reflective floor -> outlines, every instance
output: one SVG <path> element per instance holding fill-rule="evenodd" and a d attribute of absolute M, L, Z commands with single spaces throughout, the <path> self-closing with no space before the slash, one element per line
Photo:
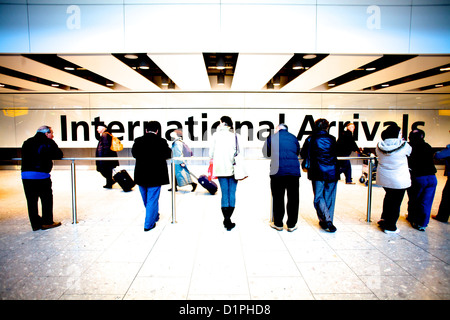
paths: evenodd
<path fill-rule="evenodd" d="M 78 224 L 72 224 L 72 209 L 70 179 L 70 170 L 56 169 L 52 172 L 55 221 L 62 221 L 62 226 L 55 229 L 33 232 L 29 224 L 19 170 L 0 170 L 0 298 L 11 300 L 34 299 L 70 300 L 99 299 L 113 300 L 154 299 L 202 300 L 206 299 L 331 300 L 365 299 L 372 300 L 446 300 L 450 298 L 450 225 L 432 220 L 424 233 L 413 229 L 405 219 L 407 198 L 403 201 L 402 214 L 398 223 L 400 234 L 384 234 L 377 226 L 384 194 L 383 188 L 374 187 L 371 222 L 366 222 L 367 188 L 361 184 L 347 185 L 341 180 L 338 185 L 335 219 L 337 233 L 327 233 L 320 228 L 313 206 L 311 184 L 303 174 L 300 185 L 300 207 L 298 228 L 295 232 L 277 231 L 269 227 L 271 201 L 267 161 L 255 161 L 250 167 L 250 178 L 238 184 L 236 209 L 233 218 L 237 225 L 231 232 L 223 228 L 220 207 L 220 192 L 212 197 L 200 185 L 193 194 L 188 186 L 176 194 L 176 223 L 172 223 L 171 193 L 167 191 L 169 186 L 163 187 L 160 203 L 161 220 L 151 232 L 143 232 L 144 209 L 137 186 L 132 192 L 124 193 L 116 184 L 112 190 L 103 189 L 104 180 L 95 170 L 77 169 L 77 204 Z M 438 185 L 432 213 L 436 213 L 445 181 L 443 170 L 438 170 Z M 206 168 L 190 167 L 199 176 Z M 361 171 L 354 167 L 354 181 L 358 178 Z"/>

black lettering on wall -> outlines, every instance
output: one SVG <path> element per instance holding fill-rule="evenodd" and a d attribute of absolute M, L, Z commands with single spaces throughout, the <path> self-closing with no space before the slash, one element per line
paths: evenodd
<path fill-rule="evenodd" d="M 78 122 L 73 122 L 71 123 L 72 135 L 72 141 L 78 141 L 77 130 L 80 125 L 83 129 L 84 135 L 84 141 L 89 141 L 89 128 L 88 123 L 85 122 L 85 121 L 82 121 Z"/>

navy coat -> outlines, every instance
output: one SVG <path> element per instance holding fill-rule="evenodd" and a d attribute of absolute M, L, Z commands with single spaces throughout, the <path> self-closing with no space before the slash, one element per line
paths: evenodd
<path fill-rule="evenodd" d="M 300 146 L 298 140 L 294 135 L 284 129 L 268 137 L 263 147 L 263 156 L 271 158 L 270 171 L 270 176 L 301 176 L 299 162 Z"/>

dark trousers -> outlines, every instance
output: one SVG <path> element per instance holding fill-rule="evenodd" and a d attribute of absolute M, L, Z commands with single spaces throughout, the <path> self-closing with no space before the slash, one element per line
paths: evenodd
<path fill-rule="evenodd" d="M 273 201 L 273 221 L 276 226 L 283 227 L 283 220 L 285 212 L 285 195 L 287 192 L 287 200 L 286 209 L 288 218 L 286 223 L 288 228 L 293 228 L 296 224 L 298 220 L 299 202 L 299 177 L 295 176 L 271 176 L 271 183 L 270 183 Z"/>
<path fill-rule="evenodd" d="M 381 218 L 384 222 L 383 228 L 387 230 L 394 231 L 396 230 L 396 223 L 400 215 L 400 209 L 401 205 L 406 189 L 393 189 L 384 187 L 385 192 L 385 196 L 383 202 L 383 209 L 382 213 Z"/>
<path fill-rule="evenodd" d="M 339 165 L 340 167 L 339 172 L 340 174 L 344 173 L 346 180 L 347 184 L 348 183 L 352 182 L 352 169 L 350 160 L 339 160 Z"/>
<path fill-rule="evenodd" d="M 106 186 L 111 186 L 116 182 L 113 180 L 112 173 L 112 168 L 103 168 L 99 170 L 99 171 L 104 178 L 106 178 Z"/>
<path fill-rule="evenodd" d="M 450 178 L 448 177 L 442 193 L 442 197 L 440 205 L 438 210 L 437 219 L 441 221 L 448 221 L 450 213 Z"/>
<path fill-rule="evenodd" d="M 333 222 L 336 196 L 337 188 L 337 181 L 329 182 L 317 180 L 312 180 L 312 184 L 314 196 L 314 206 L 316 210 L 317 215 L 320 222 Z"/>
<path fill-rule="evenodd" d="M 52 182 L 50 178 L 45 179 L 22 179 L 25 194 L 27 202 L 28 212 L 30 222 L 33 230 L 38 230 L 44 225 L 49 225 L 53 223 L 53 205 Z M 42 218 L 38 212 L 38 202 L 39 198 L 41 200 L 42 212 Z"/>
<path fill-rule="evenodd" d="M 409 200 L 408 203 L 408 220 L 412 223 L 414 223 L 421 227 L 425 227 L 428 225 L 430 218 L 430 214 L 435 194 L 437 183 L 437 179 L 435 175 L 426 175 L 428 176 L 413 177 L 411 178 L 412 182 L 411 187 L 407 191 Z"/>

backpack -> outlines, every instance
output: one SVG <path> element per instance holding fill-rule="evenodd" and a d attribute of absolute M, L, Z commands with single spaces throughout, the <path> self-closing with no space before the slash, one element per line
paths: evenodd
<path fill-rule="evenodd" d="M 193 155 L 193 153 L 187 144 L 186 144 L 182 141 L 181 141 L 183 146 L 182 153 L 183 151 L 183 156 L 186 157 L 192 157 Z"/>

